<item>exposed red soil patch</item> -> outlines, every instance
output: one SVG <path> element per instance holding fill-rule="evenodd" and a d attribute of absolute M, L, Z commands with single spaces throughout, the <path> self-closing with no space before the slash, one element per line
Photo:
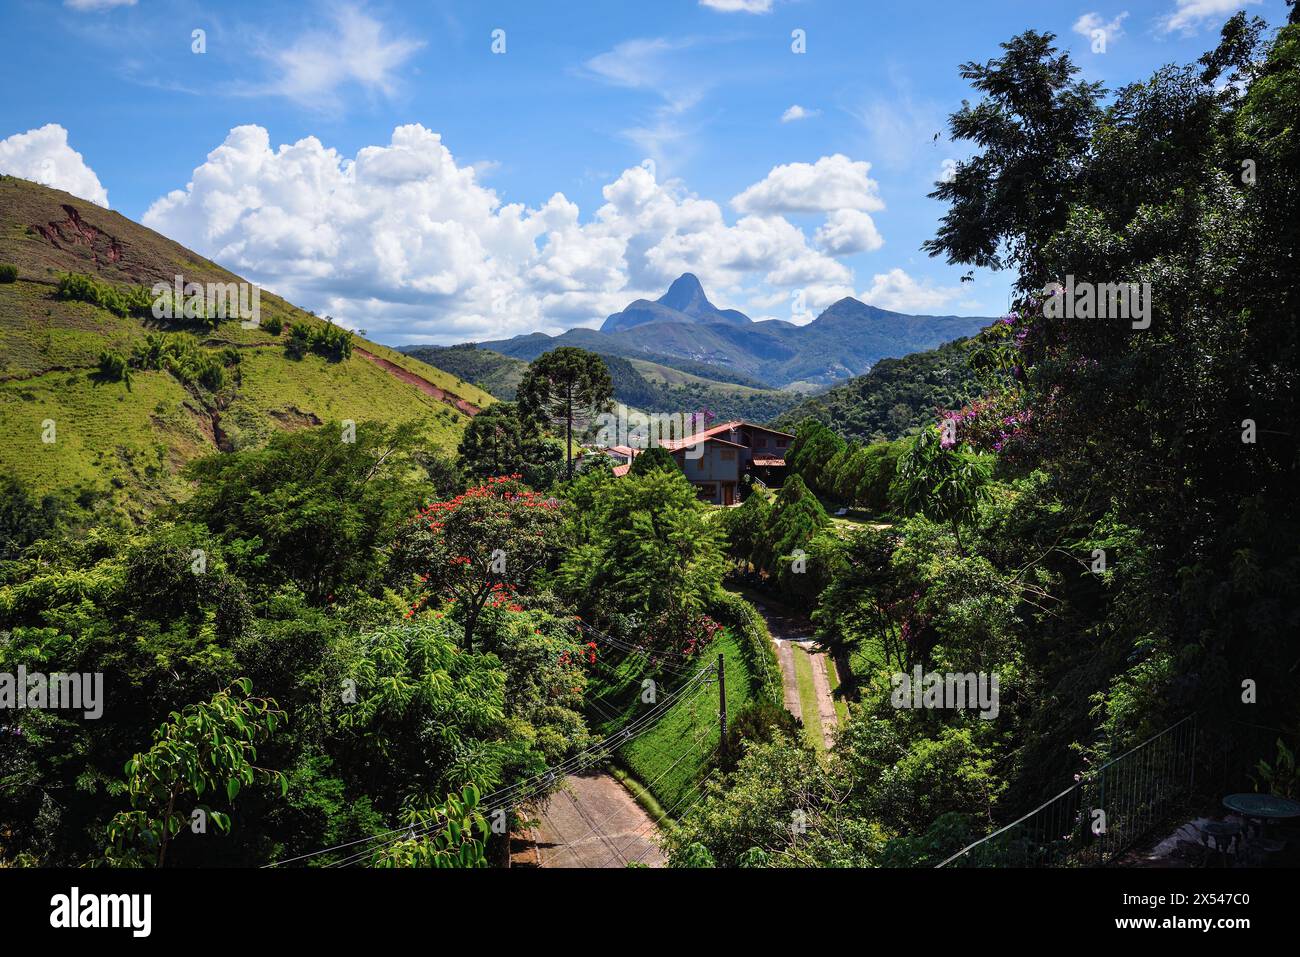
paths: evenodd
<path fill-rule="evenodd" d="M 62 209 L 67 215 L 63 220 L 52 220 L 45 224 L 34 224 L 33 228 L 57 249 L 63 250 L 75 246 L 88 248 L 96 267 L 109 263 L 118 263 L 122 260 L 123 250 L 121 242 L 115 237 L 86 222 L 74 206 L 62 203 Z"/>
<path fill-rule="evenodd" d="M 392 362 L 354 345 L 354 351 L 395 377 L 415 387 L 427 395 L 453 406 L 463 413 L 472 417 L 481 412 L 480 408 L 465 400 L 436 386 L 432 383 Z"/>

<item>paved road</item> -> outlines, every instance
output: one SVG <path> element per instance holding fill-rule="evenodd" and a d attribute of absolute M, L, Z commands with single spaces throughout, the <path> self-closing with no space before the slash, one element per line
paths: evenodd
<path fill-rule="evenodd" d="M 603 772 L 566 777 L 566 786 L 551 797 L 546 807 L 537 813 L 540 823 L 535 832 L 535 847 L 542 867 L 624 868 L 628 862 L 637 861 L 651 867 L 663 867 L 666 859 L 655 843 L 660 833 L 653 820 L 612 775 Z"/>

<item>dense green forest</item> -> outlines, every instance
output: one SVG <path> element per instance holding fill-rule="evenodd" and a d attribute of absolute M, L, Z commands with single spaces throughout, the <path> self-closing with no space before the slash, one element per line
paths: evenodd
<path fill-rule="evenodd" d="M 728 517 L 734 560 L 792 595 L 815 596 L 818 637 L 854 660 L 858 707 L 823 769 L 797 741 L 775 740 L 750 748 L 736 771 L 670 839 L 676 862 L 737 865 L 766 861 L 835 864 L 934 862 L 1191 712 L 1198 713 L 1202 770 L 1229 751 L 1256 768 L 1255 787 L 1286 795 L 1297 786 L 1285 742 L 1300 729 L 1295 643 L 1300 564 L 1296 543 L 1296 324 L 1300 142 L 1293 119 L 1300 99 L 1300 24 L 1264 40 L 1264 23 L 1239 13 L 1224 28 L 1222 42 L 1196 65 L 1167 67 L 1104 100 L 1048 35 L 1027 32 L 1008 43 L 1000 59 L 963 66 L 979 97 L 951 117 L 952 136 L 977 142 L 979 151 L 933 194 L 950 208 L 928 250 L 955 263 L 1016 269 L 1020 305 L 968 347 L 982 397 L 944 411 L 915 438 L 876 447 L 849 446 L 816 421 L 803 427 L 790 459 L 797 474 L 774 502 L 756 494 Z M 930 672 L 993 672 L 1001 678 L 999 716 L 897 709 L 885 677 L 918 665 Z M 1151 283 L 1150 324 L 1054 308 L 1048 283 Z M 883 509 L 885 521 L 844 533 L 808 496 L 805 483 L 836 500 Z M 798 536 L 773 526 L 799 500 Z M 1278 746 L 1248 734 L 1251 724 L 1281 729 Z M 793 546 L 807 564 L 804 576 L 788 573 Z M 808 828 L 795 840 L 788 823 L 795 812 Z"/>
<path fill-rule="evenodd" d="M 513 401 L 520 380 L 528 363 L 505 356 L 488 349 L 482 349 L 471 343 L 445 347 L 425 346 L 410 346 L 403 348 L 403 352 L 436 368 L 442 369 L 502 400 Z"/>
<path fill-rule="evenodd" d="M 934 423 L 936 411 L 959 407 L 980 394 L 979 380 L 969 362 L 973 340 L 959 339 L 933 350 L 919 352 L 897 359 L 882 359 L 863 375 L 809 398 L 778 416 L 773 425 L 789 430 L 809 418 L 831 426 L 844 437 L 861 441 L 894 439 Z"/>

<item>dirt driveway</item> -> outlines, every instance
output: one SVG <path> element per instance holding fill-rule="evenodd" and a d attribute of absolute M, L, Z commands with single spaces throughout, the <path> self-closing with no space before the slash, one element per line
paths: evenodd
<path fill-rule="evenodd" d="M 794 612 L 752 593 L 747 593 L 746 597 L 765 619 L 775 645 L 782 673 L 784 703 L 787 710 L 810 726 L 819 727 L 824 746 L 830 748 L 832 736 L 838 724 L 838 716 L 834 706 L 830 677 L 827 671 L 829 657 L 826 652 L 818 650 L 813 640 L 813 625 L 809 620 Z M 805 715 L 798 684 L 798 655 L 806 655 L 810 667 L 816 715 Z"/>

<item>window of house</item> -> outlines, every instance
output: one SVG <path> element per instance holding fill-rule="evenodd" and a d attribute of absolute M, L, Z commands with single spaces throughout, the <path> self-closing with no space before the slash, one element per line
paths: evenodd
<path fill-rule="evenodd" d="M 787 447 L 788 441 L 786 438 L 778 438 L 776 441 L 776 446 L 779 448 L 783 448 Z"/>
<path fill-rule="evenodd" d="M 721 450 L 721 461 L 735 461 L 736 457 L 736 450 L 728 448 Z"/>

